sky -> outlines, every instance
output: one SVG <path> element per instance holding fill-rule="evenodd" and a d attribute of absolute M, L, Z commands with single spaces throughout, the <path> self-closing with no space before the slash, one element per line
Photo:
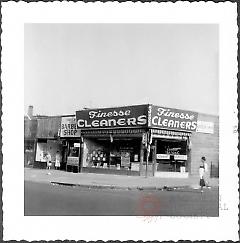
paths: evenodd
<path fill-rule="evenodd" d="M 210 24 L 25 24 L 24 31 L 24 103 L 25 115 L 29 105 L 34 105 L 34 114 L 45 115 L 58 115 L 75 114 L 76 110 L 86 108 L 96 108 L 122 106 L 138 104 L 152 104 L 167 107 L 218 115 L 218 91 L 219 87 L 218 70 L 219 45 L 218 40 L 218 25 Z"/>

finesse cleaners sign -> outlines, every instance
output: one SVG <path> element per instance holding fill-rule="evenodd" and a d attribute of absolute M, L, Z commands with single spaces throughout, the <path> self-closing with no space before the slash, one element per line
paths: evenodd
<path fill-rule="evenodd" d="M 111 108 L 97 109 L 78 111 L 76 113 L 77 123 L 77 127 L 80 129 L 98 128 L 131 127 L 141 127 L 146 126 L 147 122 L 147 117 L 148 105 L 140 105 L 138 106 L 133 106 L 123 107 Z"/>
<path fill-rule="evenodd" d="M 185 111 L 176 109 L 159 107 L 160 106 L 152 106 L 154 105 L 150 106 L 151 113 L 149 114 L 151 115 L 149 127 L 153 127 L 165 129 L 176 130 L 192 131 L 196 131 L 197 125 L 197 119 L 198 113 L 189 111 Z"/>

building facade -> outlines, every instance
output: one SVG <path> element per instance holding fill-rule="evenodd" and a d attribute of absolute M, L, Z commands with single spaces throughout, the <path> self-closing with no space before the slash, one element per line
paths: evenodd
<path fill-rule="evenodd" d="M 69 171 L 80 172 L 106 173 L 162 177 L 187 178 L 190 176 L 198 176 L 198 171 L 202 155 L 206 157 L 210 169 L 213 165 L 218 169 L 219 159 L 219 121 L 217 116 L 208 115 L 190 111 L 169 108 L 147 104 L 141 105 L 95 109 L 91 109 L 76 111 L 75 115 L 42 118 L 37 120 L 37 129 L 35 143 L 35 166 L 43 168 L 46 166 L 46 154 L 50 153 L 54 163 L 57 150 L 61 153 L 61 169 Z"/>
<path fill-rule="evenodd" d="M 162 107 L 149 104 L 143 105 L 111 108 L 77 111 L 76 116 L 77 128 L 81 130 L 82 145 L 81 166 L 83 169 L 88 167 L 88 171 L 115 171 L 112 173 L 124 173 L 132 175 L 144 175 L 162 177 L 171 177 L 186 178 L 190 175 L 197 176 L 202 155 L 208 159 L 208 163 L 218 165 L 218 144 L 219 140 L 218 125 L 218 117 L 201 114 L 195 112 Z"/>

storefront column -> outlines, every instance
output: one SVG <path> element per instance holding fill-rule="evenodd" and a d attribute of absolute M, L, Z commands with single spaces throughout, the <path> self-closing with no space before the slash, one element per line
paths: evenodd
<path fill-rule="evenodd" d="M 190 176 L 191 172 L 192 174 L 191 167 L 191 147 L 190 149 L 188 144 L 187 149 L 187 162 L 186 160 L 187 164 L 186 166 L 188 167 L 186 168 Z"/>
<path fill-rule="evenodd" d="M 153 168 L 152 169 L 153 173 L 153 177 L 155 175 L 156 165 L 156 153 L 157 143 L 157 139 L 155 139 L 153 148 L 152 153 L 152 164 Z"/>
<path fill-rule="evenodd" d="M 82 138 L 80 138 L 80 144 L 79 159 L 79 171 L 81 174 L 83 166 L 83 162 L 84 148 L 84 143 Z"/>
<path fill-rule="evenodd" d="M 143 170 L 143 165 L 144 151 L 144 147 L 141 141 L 140 150 L 140 162 L 139 175 L 141 175 Z"/>
<path fill-rule="evenodd" d="M 34 153 L 33 166 L 34 167 L 36 160 L 37 147 L 37 143 L 38 139 L 35 139 L 34 142 Z"/>

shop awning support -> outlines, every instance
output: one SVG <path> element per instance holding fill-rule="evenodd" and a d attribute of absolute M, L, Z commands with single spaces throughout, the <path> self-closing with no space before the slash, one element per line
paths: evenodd
<path fill-rule="evenodd" d="M 80 132 L 80 142 L 79 140 L 80 144 L 79 159 L 79 167 L 78 165 L 79 169 L 79 173 L 83 172 L 82 171 L 83 165 L 83 153 L 84 147 L 83 138 Z"/>
<path fill-rule="evenodd" d="M 148 173 L 148 166 L 150 151 L 150 146 L 152 142 L 152 133 L 150 129 L 147 133 L 147 151 L 146 166 L 146 173 L 145 177 L 147 177 Z"/>

